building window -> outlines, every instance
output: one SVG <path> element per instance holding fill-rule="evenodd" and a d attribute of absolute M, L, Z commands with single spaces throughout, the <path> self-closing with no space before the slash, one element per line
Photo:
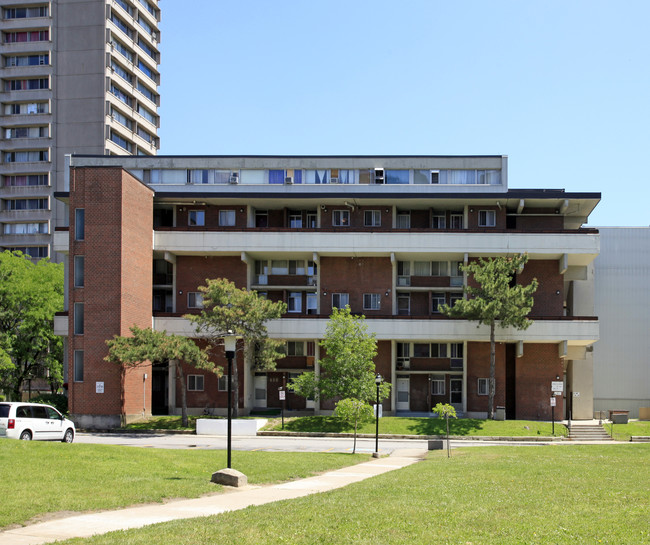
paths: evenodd
<path fill-rule="evenodd" d="M 479 227 L 496 227 L 496 212 L 493 210 L 479 210 L 478 217 L 478 221 Z"/>
<path fill-rule="evenodd" d="M 421 262 L 423 261 L 415 261 L 413 264 L 413 276 L 431 276 L 431 262 L 427 261 Z"/>
<path fill-rule="evenodd" d="M 349 305 L 349 293 L 332 293 L 332 307 L 341 309 L 348 305 Z"/>
<path fill-rule="evenodd" d="M 432 217 L 432 223 L 431 225 L 432 229 L 445 229 L 446 227 L 446 218 L 445 214 L 433 214 Z"/>
<path fill-rule="evenodd" d="M 187 380 L 187 387 L 188 391 L 204 391 L 204 375 L 188 375 Z"/>
<path fill-rule="evenodd" d="M 402 212 L 397 214 L 396 229 L 410 229 L 410 224 L 411 226 L 410 219 L 411 219 L 410 212 Z"/>
<path fill-rule="evenodd" d="M 5 206 L 7 210 L 48 210 L 48 201 L 47 197 L 42 199 L 13 199 L 7 200 Z"/>
<path fill-rule="evenodd" d="M 49 65 L 49 54 L 42 54 L 40 55 L 29 55 L 11 56 L 5 57 L 4 67 L 30 66 L 38 66 Z"/>
<path fill-rule="evenodd" d="M 36 42 L 41 41 L 49 41 L 49 30 L 37 30 L 35 31 L 27 31 L 9 32 L 4 34 L 4 43 Z"/>
<path fill-rule="evenodd" d="M 364 213 L 364 227 L 377 227 L 381 226 L 381 210 L 365 210 Z"/>
<path fill-rule="evenodd" d="M 84 335 L 84 302 L 79 302 L 74 304 L 74 335 Z"/>
<path fill-rule="evenodd" d="M 85 240 L 85 208 L 76 208 L 75 211 L 75 241 L 81 241 Z"/>
<path fill-rule="evenodd" d="M 444 277 L 449 276 L 448 269 L 448 262 L 444 261 L 433 261 L 431 264 L 431 276 Z"/>
<path fill-rule="evenodd" d="M 399 294 L 397 298 L 398 314 L 402 316 L 406 316 L 410 315 L 410 294 Z"/>
<path fill-rule="evenodd" d="M 4 157 L 5 163 L 15 163 L 38 162 L 47 162 L 49 159 L 49 154 L 47 150 L 36 150 L 34 151 L 28 151 L 6 152 Z"/>
<path fill-rule="evenodd" d="M 111 130 L 110 135 L 110 140 L 116 144 L 130 153 L 132 151 L 133 147 L 132 143 L 128 141 L 124 138 L 115 132 Z"/>
<path fill-rule="evenodd" d="M 463 343 L 451 343 L 451 358 L 463 358 Z"/>
<path fill-rule="evenodd" d="M 133 75 L 124 68 L 114 61 L 112 61 L 111 66 L 112 70 L 124 80 L 132 85 L 133 81 Z"/>
<path fill-rule="evenodd" d="M 309 316 L 309 314 L 317 314 L 317 295 L 314 293 L 307 293 L 306 296 L 306 312 Z"/>
<path fill-rule="evenodd" d="M 477 394 L 480 395 L 488 395 L 489 393 L 489 379 L 487 378 L 479 378 L 478 381 L 478 389 Z"/>
<path fill-rule="evenodd" d="M 376 293 L 367 293 L 363 295 L 363 306 L 364 310 L 380 310 L 380 294 Z"/>
<path fill-rule="evenodd" d="M 6 235 L 23 235 L 44 234 L 48 234 L 48 223 L 6 223 L 2 232 Z"/>
<path fill-rule="evenodd" d="M 303 225 L 302 220 L 302 213 L 300 212 L 291 212 L 289 215 L 289 227 L 292 228 L 302 228 Z"/>
<path fill-rule="evenodd" d="M 445 379 L 433 379 L 431 382 L 431 394 L 439 396 L 445 395 Z"/>
<path fill-rule="evenodd" d="M 36 114 L 49 113 L 49 104 L 46 102 L 37 102 L 33 103 L 20 103 L 6 104 L 3 112 L 7 115 L 15 115 Z"/>
<path fill-rule="evenodd" d="M 4 186 L 9 187 L 38 186 L 45 186 L 49 185 L 49 179 L 47 174 L 40 175 L 26 175 L 4 176 Z"/>
<path fill-rule="evenodd" d="M 304 341 L 295 342 L 297 341 L 288 341 L 287 343 L 286 350 L 287 356 L 305 356 L 304 345 Z"/>
<path fill-rule="evenodd" d="M 447 358 L 447 343 L 431 343 L 431 358 Z"/>
<path fill-rule="evenodd" d="M 445 304 L 446 302 L 445 294 L 443 293 L 433 293 L 432 296 L 432 313 L 440 313 L 440 309 L 439 308 L 440 306 Z"/>
<path fill-rule="evenodd" d="M 74 256 L 74 288 L 80 288 L 84 287 L 85 281 L 85 257 L 82 255 Z"/>
<path fill-rule="evenodd" d="M 48 246 L 33 246 L 31 247 L 6 247 L 5 249 L 12 252 L 20 252 L 23 254 L 32 258 L 43 258 L 48 257 Z"/>
<path fill-rule="evenodd" d="M 188 214 L 188 226 L 205 226 L 205 212 L 202 210 L 190 210 Z"/>
<path fill-rule="evenodd" d="M 385 170 L 385 184 L 409 184 L 409 170 Z"/>
<path fill-rule="evenodd" d="M 338 227 L 350 227 L 350 210 L 334 210 L 332 213 L 332 222 L 333 226 Z"/>
<path fill-rule="evenodd" d="M 430 358 L 430 345 L 427 343 L 414 343 L 413 348 L 413 356 L 421 358 Z"/>
<path fill-rule="evenodd" d="M 410 286 L 410 261 L 398 261 L 398 277 L 397 286 Z"/>
<path fill-rule="evenodd" d="M 223 374 L 218 380 L 218 391 L 223 392 L 227 392 L 228 388 L 228 375 Z"/>
<path fill-rule="evenodd" d="M 35 7 L 29 7 L 9 8 L 3 10 L 3 15 L 4 19 L 17 19 L 26 18 L 47 17 L 49 12 L 48 6 L 37 6 Z"/>
<path fill-rule="evenodd" d="M 74 350 L 73 372 L 74 382 L 84 382 L 84 350 Z"/>
<path fill-rule="evenodd" d="M 133 122 L 128 118 L 120 112 L 114 108 L 111 108 L 111 114 L 113 119 L 129 129 L 132 130 Z"/>
<path fill-rule="evenodd" d="M 463 229 L 463 215 L 461 214 L 451 214 L 450 217 L 450 228 L 453 229 L 460 230 L 458 229 Z"/>
<path fill-rule="evenodd" d="M 300 313 L 302 310 L 302 292 L 290 292 L 288 298 L 288 312 L 293 313 Z"/>
<path fill-rule="evenodd" d="M 188 292 L 188 308 L 192 308 L 203 309 L 203 298 L 201 292 Z"/>
<path fill-rule="evenodd" d="M 219 210 L 219 226 L 227 226 L 231 227 L 235 226 L 235 210 Z"/>

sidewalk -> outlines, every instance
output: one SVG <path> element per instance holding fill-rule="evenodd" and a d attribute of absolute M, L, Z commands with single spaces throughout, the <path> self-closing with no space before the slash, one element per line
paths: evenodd
<path fill-rule="evenodd" d="M 34 545 L 78 537 L 88 537 L 113 531 L 140 527 L 173 520 L 213 515 L 244 508 L 253 505 L 260 505 L 277 501 L 296 498 L 320 492 L 325 492 L 378 475 L 408 466 L 418 461 L 426 455 L 427 450 L 415 449 L 395 450 L 389 457 L 376 459 L 353 466 L 332 471 L 313 477 L 274 485 L 260 486 L 249 486 L 202 498 L 175 501 L 163 504 L 152 504 L 124 509 L 92 513 L 58 519 L 0 532 L 0 542 L 4 545 Z"/>

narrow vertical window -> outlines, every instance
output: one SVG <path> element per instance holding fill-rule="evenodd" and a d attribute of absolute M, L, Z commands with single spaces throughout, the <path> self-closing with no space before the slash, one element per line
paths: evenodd
<path fill-rule="evenodd" d="M 84 350 L 74 350 L 74 360 L 73 364 L 74 368 L 74 382 L 83 382 L 84 378 Z"/>
<path fill-rule="evenodd" d="M 85 209 L 81 208 L 77 208 L 75 211 L 75 240 L 80 241 L 85 240 Z"/>
<path fill-rule="evenodd" d="M 85 281 L 85 258 L 82 254 L 81 256 L 74 256 L 74 288 L 80 288 L 84 287 Z"/>
<path fill-rule="evenodd" d="M 74 303 L 74 335 L 84 335 L 84 303 Z"/>

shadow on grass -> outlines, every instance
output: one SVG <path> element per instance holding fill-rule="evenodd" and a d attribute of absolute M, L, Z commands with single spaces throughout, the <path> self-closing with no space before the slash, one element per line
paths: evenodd
<path fill-rule="evenodd" d="M 414 418 L 412 424 L 406 427 L 415 435 L 446 435 L 447 430 L 445 419 L 441 418 Z M 455 435 L 459 436 L 470 435 L 474 432 L 483 428 L 484 420 L 476 419 L 449 419 L 449 431 L 450 435 Z"/>

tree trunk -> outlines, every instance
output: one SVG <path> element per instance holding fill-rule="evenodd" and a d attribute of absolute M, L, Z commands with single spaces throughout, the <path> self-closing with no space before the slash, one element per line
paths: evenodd
<path fill-rule="evenodd" d="M 182 427 L 188 427 L 187 401 L 186 388 L 183 371 L 180 362 L 176 362 L 177 376 L 180 383 L 181 395 Z"/>
<path fill-rule="evenodd" d="M 490 355 L 489 384 L 488 407 L 488 419 L 493 419 L 494 417 L 495 382 L 496 366 L 495 359 L 495 320 L 492 320 L 490 327 Z"/>

